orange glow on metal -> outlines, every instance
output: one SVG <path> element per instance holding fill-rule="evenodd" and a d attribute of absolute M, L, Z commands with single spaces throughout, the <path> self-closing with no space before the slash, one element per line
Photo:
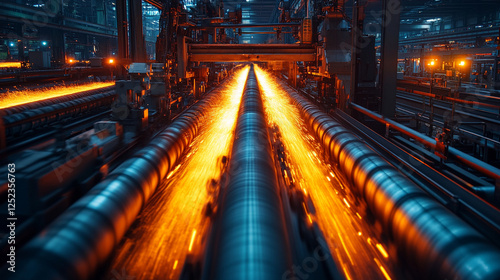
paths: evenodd
<path fill-rule="evenodd" d="M 33 102 L 63 96 L 69 95 L 86 91 L 98 89 L 114 85 L 114 82 L 96 82 L 90 83 L 77 85 L 73 85 L 57 86 L 39 89 L 30 90 L 26 90 L 10 91 L 0 95 L 0 109 Z"/>
<path fill-rule="evenodd" d="M 109 64 L 113 64 L 114 63 L 114 59 L 109 59 L 108 62 Z"/>
<path fill-rule="evenodd" d="M 193 230 L 192 237 L 191 235 L 191 239 L 188 250 L 190 253 L 192 250 L 193 245 L 196 234 L 196 230 Z"/>
<path fill-rule="evenodd" d="M 314 223 L 313 222 L 311 216 L 307 210 L 305 203 L 303 202 L 302 204 L 306 214 L 307 214 L 308 219 L 310 224 Z"/>
<path fill-rule="evenodd" d="M 461 66 L 465 66 L 465 61 L 460 61 L 459 65 Z"/>
<path fill-rule="evenodd" d="M 0 62 L 0 68 L 21 68 L 21 62 Z"/>
<path fill-rule="evenodd" d="M 387 280 L 391 280 L 391 278 L 383 266 L 380 265 L 379 267 L 382 272 Z"/>
<path fill-rule="evenodd" d="M 167 175 L 167 179 L 170 179 L 181 166 L 181 164 L 179 164 L 173 169 L 175 170 L 173 170 Z M 188 155 L 187 157 L 189 157 Z"/>
<path fill-rule="evenodd" d="M 374 260 L 378 266 L 380 270 L 386 279 L 387 280 L 391 280 L 391 278 L 389 274 L 377 258 L 374 258 Z"/>
<path fill-rule="evenodd" d="M 350 205 L 344 197 L 343 200 L 345 204 L 346 204 L 349 209 L 350 207 Z"/>
<path fill-rule="evenodd" d="M 171 173 L 168 179 L 164 179 L 158 187 L 156 192 L 142 211 L 136 227 L 128 233 L 131 237 L 126 239 L 118 249 L 116 256 L 111 262 L 111 270 L 125 268 L 129 275 L 136 275 L 142 279 L 179 279 L 188 255 L 198 257 L 204 252 L 206 237 L 211 227 L 211 218 L 206 215 L 208 202 L 212 203 L 212 208 L 216 205 L 220 185 L 224 184 L 221 178 L 226 173 L 221 160 L 224 155 L 229 158 L 234 138 L 234 132 L 240 103 L 249 69 L 249 67 L 239 70 L 211 94 L 217 94 L 217 101 L 205 111 L 200 120 L 198 134 L 185 152 L 179 163 Z"/>
<path fill-rule="evenodd" d="M 384 248 L 380 243 L 377 243 L 376 247 L 385 258 L 388 258 L 389 256 L 387 252 Z"/>
<path fill-rule="evenodd" d="M 370 231 L 369 226 L 363 223 L 359 214 L 353 209 L 354 205 L 346 208 L 346 203 L 343 199 L 345 190 L 349 187 L 343 188 L 343 184 L 347 184 L 343 176 L 323 159 L 320 145 L 310 133 L 297 107 L 293 104 L 291 99 L 280 82 L 262 69 L 256 67 L 256 74 L 261 91 L 267 120 L 270 127 L 277 126 L 281 135 L 281 139 L 287 155 L 287 160 L 286 164 L 290 169 L 295 181 L 300 182 L 296 187 L 303 188 L 314 205 L 315 213 L 310 214 L 323 233 L 329 248 L 331 252 L 335 252 L 336 256 L 335 261 L 346 279 L 384 279 L 384 276 L 373 259 L 379 255 L 377 251 L 367 244 L 363 238 L 359 238 L 358 232 L 362 231 L 368 235 Z M 342 195 L 336 190 L 342 190 Z"/>

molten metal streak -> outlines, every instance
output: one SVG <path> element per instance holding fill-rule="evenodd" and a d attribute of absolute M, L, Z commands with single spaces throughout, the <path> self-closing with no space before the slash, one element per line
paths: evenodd
<path fill-rule="evenodd" d="M 4 93 L 0 93 L 0 109 L 47 99 L 78 93 L 86 91 L 98 89 L 114 85 L 114 82 L 95 82 L 93 83 L 83 84 L 79 85 L 75 85 L 57 86 L 40 89 L 28 90 L 11 91 Z"/>
<path fill-rule="evenodd" d="M 347 185 L 333 168 L 318 156 L 321 152 L 320 144 L 310 136 L 305 124 L 301 118 L 298 110 L 291 102 L 288 96 L 276 81 L 267 73 L 259 68 L 256 68 L 257 77 L 262 91 L 266 113 L 270 126 L 277 125 L 281 134 L 283 144 L 287 153 L 289 167 L 295 175 L 293 179 L 295 186 L 302 188 L 311 197 L 316 209 L 316 215 L 310 214 L 323 232 L 335 260 L 344 273 L 347 279 L 384 279 L 389 278 L 391 273 L 390 258 L 383 257 L 380 264 L 374 263 L 375 258 L 381 258 L 381 252 L 371 244 L 367 243 L 366 239 L 358 234 L 362 231 L 366 235 L 372 234 L 367 225 L 361 223 L 353 203 L 348 203 L 349 199 L 342 185 Z M 381 267 L 385 267 L 382 271 Z"/>
<path fill-rule="evenodd" d="M 234 136 L 234 132 L 239 106 L 249 69 L 246 67 L 235 75 L 223 87 L 212 94 L 219 94 L 219 103 L 205 112 L 205 117 L 201 122 L 199 135 L 195 138 L 178 166 L 161 185 L 154 196 L 142 212 L 140 218 L 126 235 L 126 239 L 117 250 L 116 257 L 112 260 L 111 269 L 118 271 L 125 269 L 128 275 L 133 276 L 137 279 L 175 279 L 179 277 L 188 255 L 198 256 L 203 253 L 203 243 L 210 225 L 210 219 L 205 214 L 207 202 L 216 200 L 221 177 L 224 167 L 221 161 L 223 156 L 229 156 Z"/>
<path fill-rule="evenodd" d="M 0 68 L 21 68 L 21 62 L 0 62 Z"/>

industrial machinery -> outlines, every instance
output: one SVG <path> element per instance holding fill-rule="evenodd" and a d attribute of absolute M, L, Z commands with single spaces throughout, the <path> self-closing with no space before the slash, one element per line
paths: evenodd
<path fill-rule="evenodd" d="M 497 90 L 500 77 L 499 38 L 494 39 L 496 21 L 447 34 L 445 24 L 428 34 L 408 38 L 405 23 L 424 14 L 417 4 L 396 0 L 369 1 L 249 0 L 240 3 L 217 0 L 114 0 L 115 28 L 105 28 L 109 12 L 105 3 L 88 3 L 97 13 L 95 24 L 70 17 L 78 14 L 73 1 L 46 11 L 47 23 L 38 30 L 18 25 L 18 18 L 0 11 L 0 20 L 9 20 L 17 33 L 46 35 L 59 23 L 66 30 L 51 40 L 44 39 L 34 51 L 23 51 L 25 43 L 33 49 L 33 40 L 9 39 L 8 59 L 20 61 L 0 74 L 0 162 L 7 175 L 0 178 L 1 215 L 10 225 L 1 231 L 2 279 L 105 279 L 375 279 L 497 279 L 500 274 L 500 94 Z M 29 15 L 39 3 L 21 9 L 14 4 L 1 4 Z M 424 1 L 429 9 L 440 9 L 448 1 Z M 35 84 L 64 78 L 69 84 Z M 456 56 L 450 55 L 457 45 L 467 46 Z M 481 72 L 482 81 L 473 81 L 474 71 Z M 430 18 L 423 23 L 431 25 L 442 20 Z M 9 85 L 23 83 L 18 92 Z M 85 33 L 84 47 L 78 44 Z"/>

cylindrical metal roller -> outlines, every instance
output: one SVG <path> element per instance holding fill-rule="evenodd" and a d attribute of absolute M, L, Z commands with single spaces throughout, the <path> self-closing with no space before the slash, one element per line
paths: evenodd
<path fill-rule="evenodd" d="M 230 176 L 229 183 L 224 191 L 218 218 L 212 258 L 214 259 L 211 271 L 205 277 L 209 279 L 282 279 L 283 275 L 291 265 L 291 252 L 285 227 L 283 209 L 281 204 L 275 171 L 264 113 L 263 105 L 253 68 L 251 67 L 239 111 L 235 134 L 235 139 L 229 164 Z"/>
<path fill-rule="evenodd" d="M 398 248 L 399 254 L 403 256 L 422 279 L 498 279 L 500 272 L 500 251 L 483 236 L 424 192 L 410 180 L 370 148 L 363 141 L 332 118 L 288 86 L 287 90 L 293 101 L 298 107 L 310 129 L 322 144 L 326 154 L 332 161 L 337 163 L 354 188 L 353 192 L 364 200 L 376 219 L 382 224 L 384 232 Z"/>
<path fill-rule="evenodd" d="M 175 163 L 194 138 L 204 111 L 219 100 L 221 92 L 212 92 L 204 99 L 194 105 L 186 112 L 180 116 L 146 146 L 114 170 L 101 182 L 90 190 L 85 196 L 78 200 L 40 234 L 31 241 L 20 251 L 15 274 L 8 275 L 14 279 L 36 279 L 42 277 L 46 279 L 90 279 L 95 271 L 110 255 L 115 245 L 119 242 L 142 208 L 152 195 L 162 179 L 173 169 Z"/>

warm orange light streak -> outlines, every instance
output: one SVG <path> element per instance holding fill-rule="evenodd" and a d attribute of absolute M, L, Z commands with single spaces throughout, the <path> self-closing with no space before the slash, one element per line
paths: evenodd
<path fill-rule="evenodd" d="M 378 266 L 380 270 L 383 274 L 386 280 L 391 280 L 391 278 L 389 274 L 377 258 L 374 258 L 374 260 Z"/>
<path fill-rule="evenodd" d="M 344 197 L 343 200 L 347 206 L 349 209 L 350 207 L 350 205 Z"/>
<path fill-rule="evenodd" d="M 383 266 L 380 265 L 379 267 L 382 272 L 387 280 L 391 280 L 391 278 Z"/>
<path fill-rule="evenodd" d="M 0 68 L 21 68 L 21 62 L 0 62 Z"/>
<path fill-rule="evenodd" d="M 179 164 L 173 169 L 175 170 L 173 170 L 167 175 L 167 179 L 170 179 L 181 166 L 181 164 Z M 191 153 L 190 153 L 186 156 L 189 157 Z"/>
<path fill-rule="evenodd" d="M 40 89 L 11 91 L 4 93 L 0 94 L 0 109 L 33 102 L 57 97 L 69 95 L 86 91 L 98 89 L 114 85 L 114 82 L 95 82 L 93 83 L 83 84 L 77 85 L 73 85 L 57 86 Z"/>
<path fill-rule="evenodd" d="M 377 246 L 377 248 L 384 257 L 384 258 L 388 258 L 389 256 L 387 252 L 382 245 L 383 244 L 377 243 L 376 248 Z"/>
<path fill-rule="evenodd" d="M 234 139 L 234 132 L 240 103 L 249 69 L 247 66 L 231 77 L 220 88 L 216 88 L 211 94 L 217 94 L 217 102 L 205 111 L 201 120 L 198 134 L 185 152 L 179 163 L 167 179 L 163 181 L 142 212 L 140 218 L 135 222 L 136 227 L 129 231 L 116 254 L 116 258 L 112 260 L 111 268 L 120 271 L 125 268 L 128 275 L 134 276 L 138 279 L 178 279 L 182 271 L 188 256 L 198 257 L 202 255 L 211 223 L 210 217 L 206 215 L 208 201 L 215 202 L 224 168 L 220 158 L 224 156 L 230 157 L 230 153 Z"/>
<path fill-rule="evenodd" d="M 190 253 L 192 250 L 193 245 L 196 234 L 196 230 L 193 230 L 192 237 L 191 235 L 191 239 L 188 250 Z"/>
<path fill-rule="evenodd" d="M 278 81 L 262 69 L 256 67 L 257 78 L 261 89 L 266 114 L 269 126 L 277 125 L 287 156 L 287 165 L 294 171 L 292 179 L 300 182 L 299 186 L 304 189 L 304 193 L 310 196 L 316 211 L 313 218 L 323 232 L 331 252 L 335 252 L 338 256 L 335 260 L 347 279 L 386 279 L 373 259 L 379 255 L 363 238 L 359 238 L 358 232 L 362 231 L 368 234 L 371 230 L 356 213 L 354 206 L 347 203 L 346 194 L 347 189 L 342 186 L 348 183 L 339 173 L 323 160 L 321 156 L 322 152 L 319 143 L 310 134 L 299 111 Z M 342 194 L 336 191 L 342 189 Z"/>

